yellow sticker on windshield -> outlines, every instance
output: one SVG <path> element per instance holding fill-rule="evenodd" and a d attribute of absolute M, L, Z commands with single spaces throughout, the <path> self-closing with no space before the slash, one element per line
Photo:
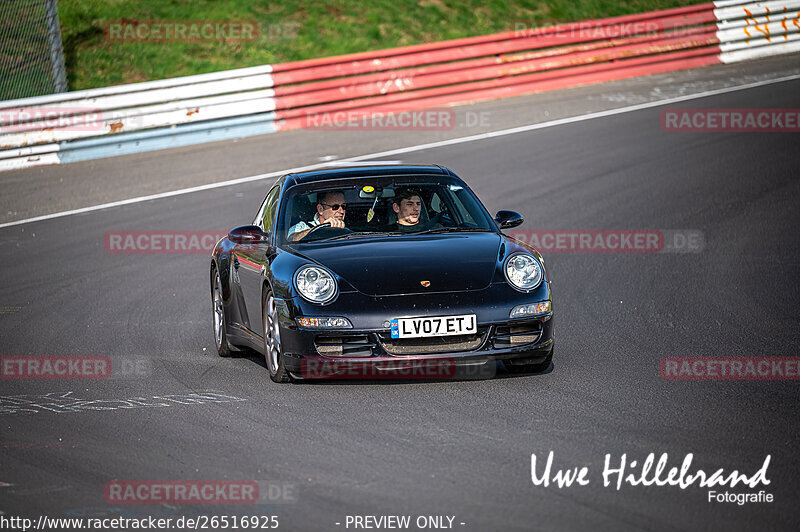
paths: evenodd
<path fill-rule="evenodd" d="M 363 192 L 368 194 L 374 192 L 374 187 L 368 185 L 361 188 Z"/>

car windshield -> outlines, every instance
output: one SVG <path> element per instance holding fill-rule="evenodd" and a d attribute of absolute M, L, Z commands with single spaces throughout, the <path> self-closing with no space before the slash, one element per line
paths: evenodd
<path fill-rule="evenodd" d="M 281 203 L 281 212 L 277 228 L 280 241 L 302 243 L 335 240 L 356 239 L 451 232 L 496 231 L 496 227 L 483 206 L 469 189 L 461 182 L 452 178 L 423 176 L 415 179 L 406 176 L 393 178 L 380 176 L 345 180 L 327 181 L 295 186 L 287 191 Z"/>

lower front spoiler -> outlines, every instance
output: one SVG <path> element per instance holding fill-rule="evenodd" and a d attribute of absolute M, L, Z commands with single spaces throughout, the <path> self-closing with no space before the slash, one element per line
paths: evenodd
<path fill-rule="evenodd" d="M 553 353 L 553 339 L 549 338 L 533 347 L 527 346 L 500 350 L 459 352 L 433 355 L 375 356 L 367 358 L 350 358 L 328 357 L 317 355 L 284 355 L 286 368 L 296 380 L 336 379 L 379 380 L 464 380 L 493 378 L 496 373 L 496 361 L 502 361 L 513 364 L 541 364 Z"/>

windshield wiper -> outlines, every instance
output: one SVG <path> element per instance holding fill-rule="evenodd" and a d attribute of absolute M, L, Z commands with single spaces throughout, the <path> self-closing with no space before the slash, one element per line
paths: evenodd
<path fill-rule="evenodd" d="M 335 240 L 355 238 L 367 236 L 387 236 L 399 234 L 394 232 L 366 231 L 358 231 L 336 236 L 318 240 L 315 240 L 315 242 L 327 241 L 331 241 Z"/>
<path fill-rule="evenodd" d="M 458 232 L 488 232 L 489 230 L 482 228 L 460 227 L 440 227 L 426 230 L 415 233 L 409 233 L 414 235 L 425 234 L 445 233 Z"/>

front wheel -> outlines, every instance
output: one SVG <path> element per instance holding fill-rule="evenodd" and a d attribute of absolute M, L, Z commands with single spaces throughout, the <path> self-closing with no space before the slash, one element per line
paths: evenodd
<path fill-rule="evenodd" d="M 212 267 L 212 275 L 213 279 L 212 294 L 213 326 L 214 330 L 215 344 L 219 355 L 223 357 L 231 356 L 231 352 L 227 338 L 227 331 L 222 293 L 221 281 L 219 273 L 216 267 Z"/>
<path fill-rule="evenodd" d="M 289 374 L 285 367 L 283 358 L 280 334 L 280 330 L 274 297 L 271 289 L 267 289 L 264 295 L 263 302 L 263 310 L 262 314 L 264 323 L 264 346 L 265 360 L 270 378 L 275 382 L 282 383 L 289 382 L 291 379 Z"/>

